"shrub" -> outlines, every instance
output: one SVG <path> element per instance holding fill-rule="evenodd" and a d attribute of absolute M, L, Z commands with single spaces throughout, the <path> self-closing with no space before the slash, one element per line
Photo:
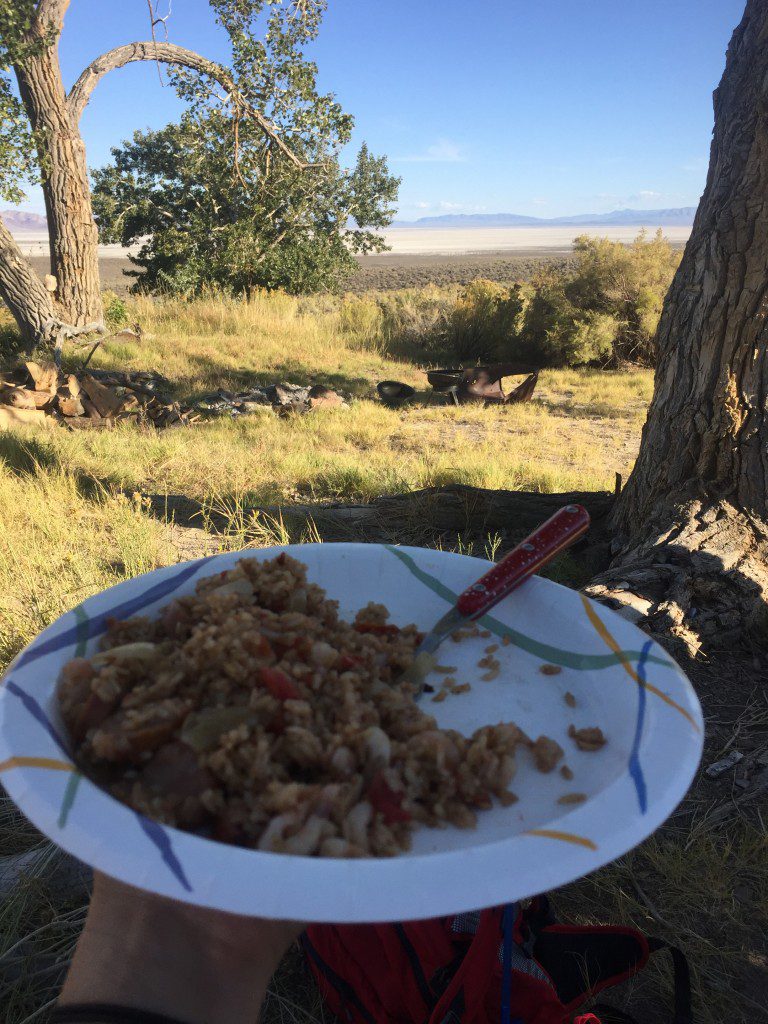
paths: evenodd
<path fill-rule="evenodd" d="M 577 308 L 591 313 L 612 315 L 619 326 L 613 343 L 612 360 L 615 364 L 628 359 L 651 366 L 655 361 L 655 336 L 665 296 L 681 258 L 681 252 L 673 250 L 659 229 L 650 240 L 643 230 L 629 246 L 606 239 L 579 236 L 574 243 L 574 270 L 565 285 L 566 296 Z"/>
<path fill-rule="evenodd" d="M 539 279 L 532 284 L 524 310 L 520 332 L 510 341 L 506 355 L 537 366 L 561 367 L 581 365 L 599 361 L 604 362 L 610 357 L 619 325 L 611 315 L 581 310 L 567 298 L 562 279 L 552 276 Z"/>
<path fill-rule="evenodd" d="M 461 361 L 501 360 L 510 355 L 509 349 L 520 330 L 525 303 L 523 297 L 523 287 L 517 284 L 509 287 L 484 279 L 477 279 L 465 288 L 453 309 L 448 320 L 446 340 L 453 355 Z"/>
<path fill-rule="evenodd" d="M 110 328 L 119 328 L 128 322 L 128 310 L 126 302 L 112 290 L 105 290 L 102 294 L 102 300 L 105 324 Z"/>
<path fill-rule="evenodd" d="M 456 300 L 455 290 L 430 286 L 425 288 L 363 294 L 358 296 L 348 295 L 343 298 L 339 311 L 339 325 L 342 331 L 363 346 L 393 357 L 402 357 L 430 361 L 443 358 L 445 354 L 447 324 Z"/>

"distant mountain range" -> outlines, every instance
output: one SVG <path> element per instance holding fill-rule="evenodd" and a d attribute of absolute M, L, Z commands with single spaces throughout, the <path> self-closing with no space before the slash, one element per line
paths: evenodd
<path fill-rule="evenodd" d="M 9 231 L 14 232 L 43 232 L 47 231 L 47 222 L 45 217 L 34 213 L 12 210 L 4 210 L 0 212 L 0 217 Z"/>
<path fill-rule="evenodd" d="M 440 216 L 424 217 L 412 222 L 395 221 L 392 227 L 445 228 L 472 228 L 526 226 L 653 226 L 691 226 L 697 207 L 683 207 L 674 209 L 644 210 L 625 209 L 601 214 L 586 214 L 554 218 L 541 218 L 506 213 L 488 214 L 449 214 Z M 40 214 L 11 210 L 2 210 L 0 216 L 10 232 L 45 232 L 47 228 L 46 218 Z"/>
<path fill-rule="evenodd" d="M 602 214 L 586 214 L 554 218 L 542 218 L 505 213 L 491 214 L 451 214 L 439 216 L 424 217 L 412 222 L 396 221 L 392 227 L 449 228 L 471 228 L 525 226 L 639 226 L 692 226 L 697 207 L 684 207 L 673 209 L 643 210 L 624 209 Z"/>

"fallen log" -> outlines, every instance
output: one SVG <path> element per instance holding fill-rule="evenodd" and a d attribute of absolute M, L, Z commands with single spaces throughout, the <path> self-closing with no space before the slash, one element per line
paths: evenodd
<path fill-rule="evenodd" d="M 517 491 L 496 491 L 458 485 L 441 488 L 431 488 L 400 495 L 379 497 L 367 504 L 303 504 L 237 507 L 247 521 L 267 517 L 283 523 L 291 539 L 298 540 L 310 530 L 326 541 L 358 541 L 388 543 L 428 543 L 443 538 L 480 539 L 497 533 L 505 546 L 522 538 L 565 504 L 579 503 L 586 507 L 593 519 L 592 539 L 599 539 L 601 522 L 610 508 L 614 496 L 607 492 L 570 492 L 551 494 Z M 143 496 L 145 508 L 159 518 L 185 526 L 206 527 L 226 533 L 235 517 L 226 513 L 226 500 L 213 508 L 186 496 L 174 494 L 147 494 Z"/>

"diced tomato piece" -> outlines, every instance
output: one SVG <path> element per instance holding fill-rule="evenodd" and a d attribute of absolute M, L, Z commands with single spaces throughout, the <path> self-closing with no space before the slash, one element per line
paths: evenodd
<path fill-rule="evenodd" d="M 350 655 L 344 654 L 340 656 L 338 666 L 343 670 L 351 669 L 362 664 L 362 658 Z"/>
<path fill-rule="evenodd" d="M 280 700 L 299 699 L 300 695 L 295 683 L 281 670 L 267 666 L 262 666 L 259 670 L 259 675 L 261 683 L 268 689 L 273 696 Z"/>
<path fill-rule="evenodd" d="M 386 824 L 397 822 L 407 822 L 411 820 L 411 814 L 401 806 L 404 798 L 404 793 L 393 790 L 380 770 L 372 779 L 367 792 L 367 797 L 375 811 L 381 813 Z"/>
<path fill-rule="evenodd" d="M 398 634 L 401 630 L 396 625 L 390 624 L 360 622 L 362 623 L 356 623 L 354 627 L 358 632 L 367 634 L 393 636 Z"/>
<path fill-rule="evenodd" d="M 265 658 L 274 658 L 274 650 L 268 638 L 259 633 L 243 636 L 243 645 L 249 652 L 255 656 Z"/>

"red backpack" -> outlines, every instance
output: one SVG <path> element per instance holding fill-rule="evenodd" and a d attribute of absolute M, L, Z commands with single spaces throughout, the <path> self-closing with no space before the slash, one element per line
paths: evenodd
<path fill-rule="evenodd" d="M 647 937 L 635 929 L 617 926 L 583 927 L 555 923 L 546 897 L 537 897 L 522 910 L 519 904 L 431 920 L 379 925 L 310 925 L 302 939 L 305 955 L 327 1006 L 343 1024 L 566 1024 L 618 1024 L 632 1019 L 614 1008 L 594 1006 L 592 1012 L 572 1017 L 587 999 L 639 972 L 656 949 L 670 948 L 675 970 L 675 1005 L 672 1024 L 693 1024 L 687 963 L 679 950 Z"/>

